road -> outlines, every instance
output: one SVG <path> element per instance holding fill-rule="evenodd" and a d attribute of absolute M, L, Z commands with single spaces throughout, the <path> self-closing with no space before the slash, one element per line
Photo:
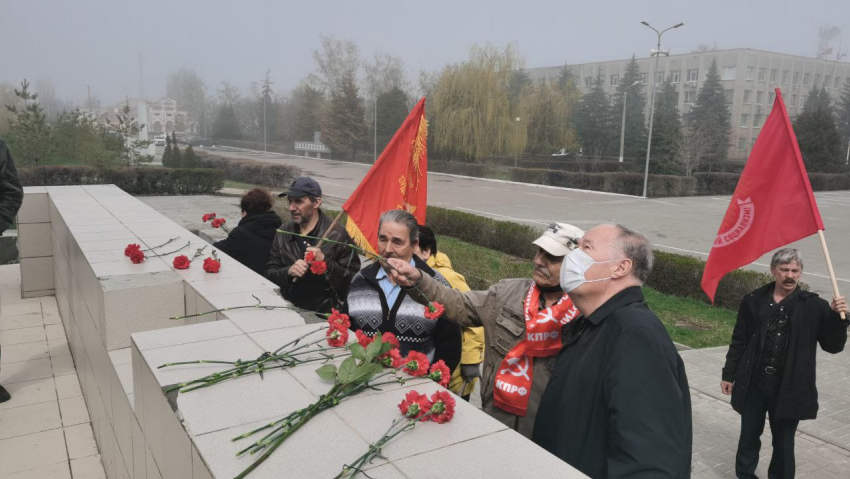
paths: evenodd
<path fill-rule="evenodd" d="M 586 229 L 603 222 L 618 222 L 646 234 L 656 249 L 706 258 L 731 197 L 722 196 L 645 199 L 637 197 L 456 176 L 430 172 L 428 180 L 428 204 L 541 227 L 553 222 L 565 222 Z M 351 194 L 369 169 L 370 165 L 218 147 L 205 150 L 222 156 L 297 166 L 320 183 L 325 195 L 345 199 Z M 826 236 L 839 286 L 845 296 L 850 292 L 850 201 L 850 191 L 816 193 L 816 199 L 826 227 Z M 815 292 L 826 298 L 832 298 L 832 290 L 824 257 L 817 235 L 793 244 L 803 253 L 805 265 L 803 281 L 807 282 Z M 766 254 L 748 268 L 767 272 L 771 254 Z"/>

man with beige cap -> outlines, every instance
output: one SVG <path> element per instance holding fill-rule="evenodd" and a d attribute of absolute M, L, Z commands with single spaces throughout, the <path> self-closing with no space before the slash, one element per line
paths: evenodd
<path fill-rule="evenodd" d="M 410 297 L 423 304 L 431 300 L 442 304 L 445 308 L 444 316 L 464 327 L 484 326 L 485 335 L 485 356 L 481 387 L 482 407 L 484 411 L 527 437 L 531 437 L 538 405 L 548 382 L 558 353 L 563 346 L 561 340 L 563 328 L 580 314 L 570 299 L 560 288 L 560 271 L 563 258 L 576 247 L 584 231 L 569 224 L 552 223 L 533 244 L 539 247 L 534 259 L 533 278 L 504 279 L 484 291 L 471 291 L 463 293 L 445 286 L 404 261 L 388 260 L 397 270 L 392 272 L 394 282 L 405 287 Z"/>

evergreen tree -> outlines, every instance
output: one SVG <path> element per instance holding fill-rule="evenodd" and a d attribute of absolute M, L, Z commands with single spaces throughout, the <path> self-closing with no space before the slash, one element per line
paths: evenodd
<path fill-rule="evenodd" d="M 47 162 L 50 148 L 50 141 L 51 131 L 45 114 L 37 99 L 39 94 L 30 92 L 28 80 L 24 79 L 21 84 L 21 90 L 14 89 L 15 95 L 24 102 L 24 108 L 19 108 L 14 105 L 6 105 L 7 110 L 14 116 L 10 121 L 10 130 L 8 136 L 8 143 L 16 161 L 21 165 L 38 165 Z"/>
<path fill-rule="evenodd" d="M 676 162 L 677 147 L 682 137 L 680 114 L 678 108 L 679 94 L 669 76 L 656 95 L 656 104 L 654 114 L 653 130 L 652 159 L 650 166 L 650 172 L 654 173 L 673 174 L 681 173 L 681 169 Z"/>
<path fill-rule="evenodd" d="M 174 167 L 173 160 L 172 144 L 170 136 L 166 134 L 166 146 L 163 152 L 161 161 L 163 166 L 168 168 Z"/>
<path fill-rule="evenodd" d="M 606 156 L 611 153 L 612 141 L 612 128 L 609 98 L 604 89 L 604 77 L 601 70 L 595 79 L 592 90 L 581 98 L 575 118 L 575 128 L 585 156 L 592 157 Z"/>
<path fill-rule="evenodd" d="M 324 96 L 320 90 L 304 85 L 300 90 L 296 90 L 296 112 L 292 127 L 292 132 L 293 140 L 308 141 L 312 141 L 314 132 L 321 130 L 321 120 L 326 101 Z"/>
<path fill-rule="evenodd" d="M 804 162 L 809 172 L 837 172 L 845 169 L 842 160 L 842 140 L 835 123 L 833 109 L 830 96 L 825 89 L 814 87 L 808 97 L 803 112 L 799 114 L 795 121 L 794 128 Z"/>
<path fill-rule="evenodd" d="M 629 91 L 625 95 L 627 103 L 626 110 L 624 156 L 633 159 L 644 158 L 646 154 L 647 132 L 646 118 L 644 108 L 647 103 L 642 84 L 635 82 L 640 82 L 641 78 L 640 68 L 634 56 L 626 68 L 624 74 L 620 79 L 614 99 L 614 106 L 610 109 L 616 117 L 614 123 L 619 126 L 622 120 L 624 92 Z M 653 148 L 653 157 L 655 157 L 655 148 Z"/>
<path fill-rule="evenodd" d="M 838 105 L 837 116 L 837 126 L 842 137 L 845 147 L 850 141 L 850 76 L 844 82 Z"/>
<path fill-rule="evenodd" d="M 261 85 L 260 95 L 257 99 L 257 112 L 259 128 L 258 127 L 259 136 L 258 140 L 262 142 L 264 134 L 269 141 L 275 138 L 278 127 L 278 110 L 272 86 L 275 83 L 270 80 L 270 72 L 268 69 Z"/>
<path fill-rule="evenodd" d="M 224 103 L 219 109 L 218 113 L 214 122 L 212 134 L 213 138 L 218 139 L 242 139 L 242 132 L 232 103 Z"/>
<path fill-rule="evenodd" d="M 377 127 L 377 149 L 379 155 L 390 141 L 409 113 L 409 100 L 406 93 L 398 87 L 396 87 L 378 96 L 377 103 L 378 108 Z"/>
<path fill-rule="evenodd" d="M 364 120 L 364 109 L 353 75 L 347 73 L 342 79 L 338 89 L 332 91 L 330 107 L 325 116 L 322 129 L 323 141 L 337 158 L 346 157 L 353 159 L 358 149 L 362 148 L 367 144 L 368 127 Z"/>
<path fill-rule="evenodd" d="M 171 163 L 174 168 L 178 168 L 182 166 L 182 157 L 179 145 L 176 138 L 176 131 L 172 131 L 171 140 L 172 149 L 171 150 L 172 157 L 171 158 Z"/>
<path fill-rule="evenodd" d="M 559 73 L 559 75 L 556 82 L 556 86 L 559 91 L 565 93 L 570 91 L 576 89 L 575 80 L 574 76 L 566 64 L 565 64 Z"/>
<path fill-rule="evenodd" d="M 509 96 L 512 114 L 518 114 L 518 105 L 524 89 L 532 85 L 532 81 L 527 71 L 521 68 L 512 72 L 508 82 Z"/>
<path fill-rule="evenodd" d="M 188 145 L 185 149 L 182 154 L 181 162 L 180 166 L 183 168 L 201 168 L 201 160 L 194 151 L 191 145 Z"/>
<path fill-rule="evenodd" d="M 701 89 L 697 96 L 696 103 L 688 117 L 688 125 L 701 137 L 706 138 L 711 146 L 711 150 L 705 157 L 704 165 L 708 171 L 712 171 L 714 165 L 727 159 L 730 140 L 730 132 L 731 126 L 730 113 L 726 102 L 725 93 L 717 65 L 716 60 L 713 60 Z"/>

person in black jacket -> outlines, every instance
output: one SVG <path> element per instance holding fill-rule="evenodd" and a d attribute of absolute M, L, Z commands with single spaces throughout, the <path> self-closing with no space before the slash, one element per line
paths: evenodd
<path fill-rule="evenodd" d="M 269 192 L 260 188 L 255 188 L 244 195 L 241 200 L 240 205 L 242 212 L 242 218 L 239 223 L 230 233 L 226 239 L 214 243 L 213 247 L 222 251 L 259 274 L 263 275 L 268 261 L 273 240 L 277 230 L 282 224 L 280 217 L 272 210 L 273 204 L 273 198 Z"/>
<path fill-rule="evenodd" d="M 333 225 L 333 220 L 322 212 L 322 191 L 318 183 L 310 177 L 300 177 L 295 179 L 288 190 L 278 196 L 287 197 L 292 220 L 281 228 L 285 233 L 278 232 L 274 239 L 266 269 L 265 276 L 280 287 L 282 296 L 299 308 L 320 313 L 330 313 L 332 308 L 342 309 L 353 276 L 360 270 L 360 258 L 354 249 L 345 245 L 354 244 L 342 225 Z M 328 270 L 322 274 L 314 274 L 307 261 L 309 252 L 315 261 L 324 261 Z M 327 240 L 319 249 L 315 246 L 327 233 Z M 305 238 L 286 233 L 295 233 L 309 236 L 315 239 Z"/>
<path fill-rule="evenodd" d="M 0 139 L 0 236 L 11 226 L 23 200 L 23 190 L 11 155 L 4 142 Z M 10 399 L 10 395 L 5 388 L 0 385 L 0 403 L 6 402 Z"/>
<path fill-rule="evenodd" d="M 799 421 L 816 418 L 818 409 L 815 366 L 817 343 L 824 351 L 835 354 L 843 351 L 846 342 L 848 322 L 840 320 L 839 313 L 849 311 L 845 297 L 836 297 L 831 305 L 813 293 L 800 289 L 798 283 L 803 271 L 803 261 L 798 249 L 786 248 L 776 252 L 771 261 L 771 272 L 776 280 L 749 294 L 742 300 L 722 376 L 721 389 L 723 394 L 732 394 L 731 405 L 741 416 L 741 431 L 736 458 L 736 473 L 738 478 L 755 478 L 766 413 L 773 438 L 773 453 L 768 471 L 770 478 L 793 478 L 795 473 L 794 438 Z"/>
<path fill-rule="evenodd" d="M 647 238 L 621 225 L 606 224 L 590 229 L 579 241 L 579 246 L 565 257 L 561 270 L 561 287 L 569 294 L 582 316 L 567 326 L 563 339 L 564 346 L 558 357 L 538 410 L 532 440 L 591 478 L 689 478 L 691 473 L 692 433 L 691 401 L 684 364 L 663 325 L 645 303 L 641 289 L 652 268 L 653 254 Z"/>

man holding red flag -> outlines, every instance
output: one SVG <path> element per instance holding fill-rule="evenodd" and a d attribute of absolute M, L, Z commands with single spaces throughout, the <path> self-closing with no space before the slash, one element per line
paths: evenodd
<path fill-rule="evenodd" d="M 847 335 L 847 323 L 839 320 L 839 312 L 846 313 L 848 304 L 836 291 L 832 306 L 815 294 L 799 289 L 798 284 L 804 263 L 796 249 L 782 249 L 773 256 L 770 269 L 776 281 L 747 295 L 742 301 L 722 377 L 721 388 L 723 394 L 732 394 L 732 407 L 742 415 L 741 432 L 736 459 L 736 473 L 739 478 L 755 478 L 765 417 L 768 413 L 773 439 L 773 454 L 768 473 L 771 478 L 795 477 L 794 436 L 799 420 L 814 419 L 818 410 L 815 365 L 817 343 L 830 354 L 843 350 Z M 719 281 L 726 273 L 752 262 L 765 253 L 816 233 L 821 235 L 824 228 L 780 90 L 776 89 L 774 108 L 763 128 L 742 174 L 707 261 L 702 281 L 702 288 L 713 301 Z"/>

